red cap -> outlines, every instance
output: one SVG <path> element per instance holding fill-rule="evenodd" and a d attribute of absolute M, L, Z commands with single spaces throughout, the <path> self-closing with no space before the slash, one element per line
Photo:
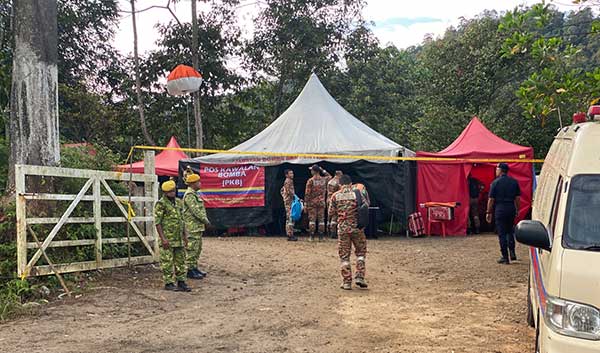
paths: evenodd
<path fill-rule="evenodd" d="M 573 123 L 576 124 L 586 122 L 587 118 L 585 113 L 583 112 L 578 112 L 574 114 L 573 115 Z"/>

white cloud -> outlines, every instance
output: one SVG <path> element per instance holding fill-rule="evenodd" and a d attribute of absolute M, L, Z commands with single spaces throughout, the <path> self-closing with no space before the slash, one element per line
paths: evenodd
<path fill-rule="evenodd" d="M 442 0 L 434 1 L 408 1 L 370 0 L 364 14 L 366 19 L 375 22 L 373 30 L 383 45 L 392 43 L 401 48 L 420 44 L 426 35 L 432 34 L 436 37 L 443 35 L 448 27 L 458 25 L 461 18 L 472 18 L 487 10 L 494 10 L 500 13 L 514 8 L 521 5 L 530 5 L 540 2 L 539 0 L 460 0 L 446 1 Z M 554 4 L 563 10 L 572 10 L 573 6 L 555 2 Z M 394 19 L 402 19 L 404 23 L 392 24 L 388 23 Z"/>

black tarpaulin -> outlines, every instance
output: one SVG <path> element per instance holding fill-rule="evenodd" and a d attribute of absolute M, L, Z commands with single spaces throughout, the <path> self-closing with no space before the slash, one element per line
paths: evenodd
<path fill-rule="evenodd" d="M 324 162 L 318 163 L 333 175 L 336 170 L 340 170 L 351 177 L 354 183 L 361 183 L 365 185 L 369 193 L 372 205 L 380 208 L 377 217 L 378 223 L 389 221 L 393 218 L 394 223 L 400 223 L 405 230 L 407 216 L 413 211 L 415 203 L 415 169 L 414 162 L 405 162 L 380 164 L 363 161 L 358 161 L 353 163 L 339 164 Z M 252 227 L 265 226 L 267 233 L 274 235 L 284 234 L 285 213 L 280 191 L 284 181 L 284 170 L 289 169 L 293 170 L 295 175 L 294 181 L 296 193 L 299 197 L 303 198 L 306 183 L 310 176 L 308 165 L 290 164 L 285 163 L 280 165 L 265 167 L 265 207 L 235 208 L 213 208 L 207 209 L 208 216 L 212 224 L 218 228 L 241 227 Z M 194 160 L 181 160 L 179 166 L 180 176 L 188 165 L 198 174 L 200 168 L 200 163 Z M 179 188 L 186 188 L 182 183 Z"/>

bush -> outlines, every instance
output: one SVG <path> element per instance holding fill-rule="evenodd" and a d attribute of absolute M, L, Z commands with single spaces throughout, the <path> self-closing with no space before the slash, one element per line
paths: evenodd
<path fill-rule="evenodd" d="M 61 149 L 61 166 L 68 168 L 84 169 L 105 170 L 114 170 L 115 165 L 119 164 L 120 156 L 104 146 L 100 145 L 82 144 L 83 145 L 72 147 L 67 147 L 63 146 Z"/>
<path fill-rule="evenodd" d="M 0 321 L 6 320 L 21 309 L 23 304 L 33 299 L 35 295 L 35 286 L 33 286 L 26 280 L 15 279 L 10 281 L 0 284 Z"/>
<path fill-rule="evenodd" d="M 6 201 L 0 204 L 0 321 L 5 320 L 22 310 L 24 304 L 31 300 L 39 298 L 37 288 L 43 286 L 50 288 L 57 288 L 58 284 L 54 276 L 50 276 L 21 280 L 17 278 L 16 217 L 14 200 Z M 113 170 L 119 160 L 119 156 L 103 146 L 82 145 L 74 147 L 63 147 L 61 154 L 61 163 L 63 167 L 80 169 Z M 94 246 L 80 246 L 65 248 L 50 248 L 46 251 L 52 262 L 63 263 L 86 261 L 95 259 Z M 60 240 L 94 239 L 96 235 L 94 224 L 65 224 L 55 239 Z M 56 178 L 52 180 L 54 192 L 61 194 L 77 194 L 85 182 L 85 179 L 69 178 Z M 128 252 L 127 244 L 107 244 L 103 249 L 103 258 L 127 257 Z M 125 232 L 125 224 L 104 224 L 103 229 L 103 238 L 123 237 Z M 71 216 L 82 217 L 93 215 L 93 207 L 91 202 L 81 202 Z M 51 216 L 58 217 L 68 206 L 68 202 L 40 201 L 40 205 L 44 207 L 42 203 L 54 203 Z M 104 201 L 102 209 L 104 216 L 114 216 L 121 215 L 116 205 Z M 127 195 L 127 187 L 121 182 L 108 182 L 111 188 L 117 195 Z M 42 241 L 43 235 L 48 234 L 54 225 L 31 225 Z M 131 247 L 131 256 L 142 255 L 146 251 L 141 244 L 135 242 Z M 0 137 L 0 166 L 3 161 L 2 146 L 3 141 Z M 43 256 L 37 264 L 46 264 Z M 0 173 L 0 182 L 4 184 L 3 175 Z M 131 238 L 136 237 L 132 231 Z"/>
<path fill-rule="evenodd" d="M 5 136 L 0 136 L 0 196 L 4 193 L 5 188 L 7 184 L 8 176 L 8 170 L 9 150 L 8 141 L 3 137 Z"/>

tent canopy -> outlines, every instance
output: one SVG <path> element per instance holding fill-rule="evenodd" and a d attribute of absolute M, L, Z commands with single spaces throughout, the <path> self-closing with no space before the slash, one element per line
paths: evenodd
<path fill-rule="evenodd" d="M 179 160 L 189 158 L 184 152 L 176 150 L 164 150 L 155 156 L 155 174 L 161 176 L 171 176 L 178 177 Z M 131 170 L 134 173 L 144 173 L 144 161 L 140 161 L 133 163 Z M 173 135 L 166 147 L 175 148 L 181 148 L 174 136 Z M 125 164 L 117 166 L 118 171 L 129 172 L 130 170 L 130 164 Z"/>
<path fill-rule="evenodd" d="M 499 137 L 485 127 L 481 121 L 476 117 L 474 117 L 457 139 L 446 148 L 438 153 L 418 152 L 416 156 L 431 157 L 468 158 L 509 158 L 514 159 L 533 158 L 533 148 L 518 145 L 509 142 Z"/>
<path fill-rule="evenodd" d="M 495 177 L 495 163 L 480 163 L 433 161 L 417 161 L 417 208 L 421 210 L 426 219 L 427 213 L 418 205 L 428 202 L 458 202 L 462 203 L 455 211 L 454 220 L 447 225 L 448 234 L 465 234 L 468 222 L 469 208 L 468 176 L 471 175 L 481 181 L 485 186 L 484 192 L 489 192 L 489 185 Z M 474 117 L 457 139 L 445 149 L 438 153 L 422 152 L 417 152 L 417 157 L 433 157 L 487 159 L 532 159 L 534 154 L 533 148 L 517 145 L 504 140 L 494 134 L 484 126 L 478 118 Z M 533 169 L 530 163 L 509 163 L 510 170 L 508 174 L 517 180 L 521 189 L 521 207 L 516 220 L 521 220 L 525 218 L 531 206 L 533 181 Z"/>
<path fill-rule="evenodd" d="M 312 74 L 302 91 L 286 111 L 265 129 L 250 139 L 231 149 L 232 151 L 253 152 L 301 153 L 386 156 L 415 155 L 412 151 L 406 149 L 375 131 L 345 110 L 328 92 L 315 74 Z M 314 159 L 287 157 L 276 157 L 234 154 L 214 154 L 194 159 L 202 163 L 215 164 L 238 163 L 250 163 L 258 165 L 278 165 L 283 163 L 302 164 L 309 164 L 318 161 Z M 325 161 L 336 163 L 349 163 L 357 159 L 325 159 Z M 389 163 L 388 161 L 372 160 L 376 163 Z"/>

